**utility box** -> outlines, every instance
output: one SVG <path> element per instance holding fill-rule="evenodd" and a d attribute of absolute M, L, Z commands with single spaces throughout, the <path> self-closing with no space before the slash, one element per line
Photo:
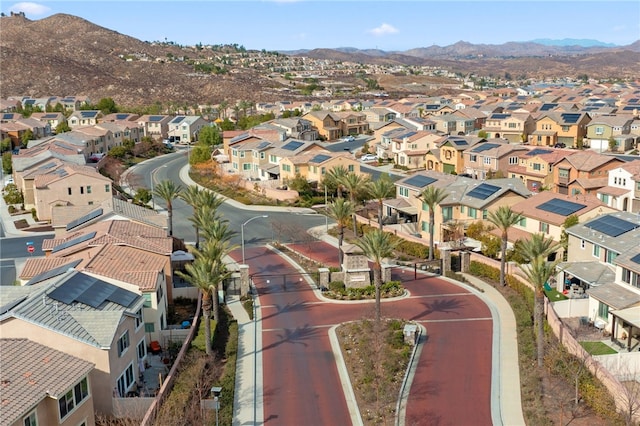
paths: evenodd
<path fill-rule="evenodd" d="M 403 331 L 404 339 L 405 343 L 407 343 L 413 346 L 417 343 L 418 331 L 418 326 L 415 324 L 406 324 L 404 327 Z"/>

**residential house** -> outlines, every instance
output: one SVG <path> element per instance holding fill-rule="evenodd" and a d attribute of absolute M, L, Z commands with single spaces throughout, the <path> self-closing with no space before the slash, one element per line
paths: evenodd
<path fill-rule="evenodd" d="M 9 426 L 53 425 L 74 426 L 87 426 L 95 424 L 94 403 L 89 376 L 94 368 L 94 363 L 24 338 L 0 338 L 0 355 L 2 359 L 2 371 L 0 375 L 2 382 L 2 409 L 0 413 L 0 423 Z"/>
<path fill-rule="evenodd" d="M 393 154 L 391 150 L 393 136 L 418 130 L 415 127 L 404 120 L 397 120 L 383 123 L 374 123 L 371 127 L 373 130 L 373 139 L 371 145 L 373 145 L 375 154 L 380 158 L 386 159 L 393 158 Z"/>
<path fill-rule="evenodd" d="M 388 122 L 392 121 L 396 119 L 398 115 L 397 113 L 392 111 L 388 108 L 380 107 L 375 107 L 362 112 L 365 114 L 366 119 L 370 124 L 375 122 L 376 123 Z"/>
<path fill-rule="evenodd" d="M 261 155 L 256 157 L 252 156 L 255 161 L 259 161 L 257 167 L 261 180 L 272 179 L 281 179 L 280 175 L 281 169 L 280 164 L 284 159 L 304 153 L 309 153 L 322 154 L 326 153 L 326 149 L 314 141 L 301 141 L 293 139 L 288 139 L 284 141 L 272 143 L 266 148 L 264 157 Z"/>
<path fill-rule="evenodd" d="M 315 150 L 297 155 L 282 158 L 279 164 L 280 170 L 280 177 L 281 183 L 286 184 L 298 176 L 303 178 L 312 183 L 319 184 L 323 181 L 324 175 L 330 170 L 336 167 L 343 167 L 350 172 L 361 175 L 360 162 L 354 159 L 350 153 L 340 152 L 335 153 L 327 151 L 319 151 Z"/>
<path fill-rule="evenodd" d="M 139 115 L 131 113 L 121 113 L 117 112 L 119 113 L 115 113 L 107 114 L 107 115 L 103 117 L 102 122 L 107 122 L 128 121 L 137 121 L 140 117 Z"/>
<path fill-rule="evenodd" d="M 169 135 L 169 122 L 172 122 L 173 117 L 166 115 L 144 115 L 137 119 L 138 124 L 143 130 L 143 136 L 150 137 L 157 140 L 168 139 Z"/>
<path fill-rule="evenodd" d="M 577 147 L 579 141 L 582 142 L 586 135 L 586 128 L 591 119 L 588 113 L 582 112 L 558 112 L 552 111 L 544 113 L 536 119 L 536 126 L 534 131 L 529 136 L 528 142 L 532 145 L 541 146 L 554 146 L 557 144 L 563 144 L 568 147 Z"/>
<path fill-rule="evenodd" d="M 533 234 L 543 233 L 546 238 L 550 238 L 559 243 L 561 239 L 565 221 L 570 216 L 576 216 L 581 224 L 582 223 L 601 214 L 614 212 L 615 210 L 607 206 L 592 195 L 581 195 L 577 196 L 565 195 L 547 191 L 543 191 L 536 195 L 518 202 L 511 207 L 513 211 L 521 215 L 521 221 L 509 229 L 509 241 L 513 243 L 518 240 L 529 240 Z M 500 237 L 500 231 L 496 229 L 493 234 Z"/>
<path fill-rule="evenodd" d="M 103 114 L 98 110 L 76 110 L 68 117 L 67 121 L 69 125 L 72 129 L 79 127 L 93 126 L 97 124 L 101 118 L 102 120 Z"/>
<path fill-rule="evenodd" d="M 318 132 L 313 127 L 310 121 L 296 117 L 292 117 L 290 118 L 282 118 L 269 121 L 268 123 L 273 126 L 283 130 L 285 133 L 286 137 L 306 141 L 314 141 L 318 139 Z"/>
<path fill-rule="evenodd" d="M 614 157 L 600 154 L 590 151 L 581 151 L 560 160 L 553 165 L 553 191 L 563 194 L 569 194 L 574 195 L 580 193 L 589 193 L 607 185 L 608 171 L 625 163 L 623 161 Z M 589 184 L 589 180 L 594 180 L 594 185 Z"/>
<path fill-rule="evenodd" d="M 121 120 L 119 121 L 102 122 L 95 127 L 110 131 L 113 139 L 109 148 L 116 146 L 122 146 L 125 140 L 129 140 L 135 143 L 140 143 L 144 135 L 144 130 L 137 122 Z"/>
<path fill-rule="evenodd" d="M 436 124 L 436 130 L 448 135 L 463 135 L 467 134 L 466 129 L 473 130 L 473 120 L 453 114 L 444 114 L 442 115 L 434 115 L 429 118 Z"/>
<path fill-rule="evenodd" d="M 0 123 L 6 123 L 15 122 L 24 117 L 23 116 L 23 115 L 17 112 L 3 112 L 0 116 Z"/>
<path fill-rule="evenodd" d="M 76 127 L 73 132 L 79 135 L 86 144 L 89 156 L 100 153 L 107 153 L 114 147 L 122 144 L 122 139 L 120 133 L 118 138 L 115 138 L 113 132 L 109 129 L 111 123 L 107 123 L 106 127 L 100 125 L 81 127 Z"/>
<path fill-rule="evenodd" d="M 70 270 L 59 276 L 36 285 L 26 286 L 0 286 L 0 305 L 5 307 L 0 316 L 3 338 L 21 338 L 26 335 L 34 342 L 47 347 L 84 360 L 95 365 L 94 369 L 88 372 L 89 378 L 85 385 L 79 377 L 80 391 L 79 403 L 90 394 L 96 413 L 108 416 L 114 413 L 114 398 L 124 397 L 135 388 L 140 371 L 139 367 L 146 357 L 146 344 L 142 313 L 144 300 L 141 296 L 81 272 Z M 69 389 L 65 387 L 66 415 L 72 412 L 76 399 L 74 386 L 73 400 L 66 401 Z M 68 376 L 57 378 L 61 381 L 71 377 L 73 370 L 69 370 Z M 90 393 L 86 392 L 86 386 L 90 386 Z"/>
<path fill-rule="evenodd" d="M 476 145 L 464 151 L 463 150 L 464 169 L 464 173 L 481 180 L 490 179 L 497 177 L 507 177 L 506 169 L 512 165 L 518 164 L 519 156 L 522 152 L 527 150 L 526 146 L 509 144 L 507 140 L 493 139 Z"/>
<path fill-rule="evenodd" d="M 588 317 L 598 328 L 606 330 L 618 338 L 625 331 L 630 335 L 629 325 L 640 327 L 637 321 L 637 307 L 640 303 L 640 247 L 637 242 L 640 238 L 640 216 L 627 212 L 616 212 L 598 216 L 586 222 L 578 224 L 567 229 L 568 239 L 568 262 L 560 265 L 559 282 L 575 283 L 585 290 L 589 298 Z"/>
<path fill-rule="evenodd" d="M 330 141 L 335 140 L 346 135 L 366 134 L 369 129 L 369 124 L 366 120 L 366 114 L 359 112 L 348 111 L 342 112 L 316 111 L 311 111 L 301 117 L 311 122 L 313 127 L 317 130 L 320 137 Z"/>
<path fill-rule="evenodd" d="M 200 116 L 194 116 L 178 115 L 171 120 L 168 124 L 168 136 L 171 141 L 172 136 L 175 142 L 191 144 L 198 140 L 198 135 L 201 129 L 205 127 L 212 125 Z"/>
<path fill-rule="evenodd" d="M 19 155 L 12 155 L 12 164 L 14 180 L 19 189 L 23 190 L 20 177 L 25 170 L 41 165 L 50 160 L 56 158 L 72 164 L 82 165 L 86 165 L 86 158 L 83 151 L 75 146 L 64 141 L 58 140 L 52 137 L 38 144 L 26 149 L 20 150 Z"/>
<path fill-rule="evenodd" d="M 507 140 L 511 143 L 521 143 L 528 140 L 528 136 L 535 130 L 535 122 L 530 113 L 495 113 L 487 117 L 483 129 L 487 134 L 487 138 L 502 138 Z"/>
<path fill-rule="evenodd" d="M 608 171 L 608 181 L 607 186 L 597 189 L 597 196 L 604 203 L 618 210 L 636 213 L 640 213 L 640 160 L 634 160 Z"/>
<path fill-rule="evenodd" d="M 535 193 L 550 189 L 554 187 L 553 174 L 553 165 L 562 159 L 570 155 L 574 154 L 579 151 L 550 148 L 538 148 L 534 148 L 519 154 L 518 165 L 511 165 L 506 169 L 508 177 L 521 179 L 530 191 Z"/>
<path fill-rule="evenodd" d="M 60 112 L 48 112 L 46 113 L 32 113 L 30 117 L 45 123 L 48 123 L 52 132 L 54 132 L 58 125 L 62 123 L 66 123 L 67 120 L 64 114 Z"/>
<path fill-rule="evenodd" d="M 458 112 L 468 118 L 474 121 L 473 130 L 479 130 L 485 127 L 488 116 L 484 112 L 477 108 L 473 107 L 466 107 L 461 109 L 457 109 Z"/>
<path fill-rule="evenodd" d="M 632 148 L 635 144 L 635 140 L 634 135 L 630 134 L 633 117 L 626 115 L 600 115 L 595 117 L 587 126 L 586 141 L 592 150 L 599 152 L 610 151 L 609 140 L 613 139 L 615 142 L 614 150 L 619 151 L 619 150 L 626 151 Z"/>
<path fill-rule="evenodd" d="M 425 156 L 426 169 L 448 173 L 460 174 L 464 172 L 464 151 L 474 146 L 479 143 L 484 143 L 486 139 L 470 136 L 446 136 L 436 143 L 436 149 L 428 152 Z"/>
<path fill-rule="evenodd" d="M 410 131 L 401 133 L 395 132 L 391 140 L 391 150 L 395 164 L 410 169 L 424 169 L 425 165 L 423 161 L 428 150 L 435 148 L 436 142 L 441 139 L 441 135 L 433 132 L 425 131 Z"/>
<path fill-rule="evenodd" d="M 23 175 L 24 187 L 26 191 L 32 191 L 34 204 L 39 220 L 51 221 L 51 208 L 56 205 L 96 205 L 112 197 L 112 181 L 91 167 L 53 161 L 45 164 L 27 175 Z M 25 199 L 25 207 L 32 206 L 27 204 Z"/>

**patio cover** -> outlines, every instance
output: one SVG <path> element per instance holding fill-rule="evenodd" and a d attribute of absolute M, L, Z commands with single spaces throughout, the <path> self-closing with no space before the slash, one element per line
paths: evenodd
<path fill-rule="evenodd" d="M 171 261 L 177 262 L 186 261 L 192 261 L 195 259 L 194 258 L 193 254 L 186 252 L 182 250 L 177 250 L 171 254 Z"/>
<path fill-rule="evenodd" d="M 411 215 L 418 215 L 418 209 L 403 198 L 397 198 L 395 199 L 391 199 L 384 201 L 384 205 L 392 208 L 393 209 L 398 210 L 404 213 Z"/>
<path fill-rule="evenodd" d="M 563 262 L 558 265 L 558 269 L 579 279 L 593 286 L 598 286 L 604 284 L 615 282 L 615 272 L 613 268 L 600 262 L 594 261 L 588 261 L 586 262 Z"/>
<path fill-rule="evenodd" d="M 640 306 L 635 306 L 628 308 L 619 310 L 611 311 L 610 312 L 612 315 L 622 320 L 628 324 L 630 324 L 637 328 L 640 328 Z"/>
<path fill-rule="evenodd" d="M 640 294 L 634 292 L 614 283 L 609 283 L 587 290 L 588 295 L 605 304 L 617 311 L 632 307 L 640 303 Z"/>

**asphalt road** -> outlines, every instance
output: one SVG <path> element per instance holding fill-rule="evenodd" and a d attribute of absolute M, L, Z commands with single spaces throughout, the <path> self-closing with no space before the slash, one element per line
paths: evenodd
<path fill-rule="evenodd" d="M 241 247 L 242 243 L 241 236 L 244 227 L 244 240 L 245 250 L 251 246 L 262 245 L 275 241 L 284 242 L 299 242 L 309 238 L 306 229 L 331 222 L 321 215 L 303 215 L 286 212 L 265 212 L 255 208 L 239 209 L 225 202 L 218 210 L 221 216 L 229 222 L 229 228 L 236 232 L 231 244 Z M 180 180 L 179 173 L 182 167 L 187 164 L 186 152 L 183 151 L 159 158 L 150 160 L 140 164 L 130 173 L 128 181 L 130 186 L 151 188 L 152 177 L 155 185 L 163 180 L 171 180 L 185 187 L 184 183 Z M 189 219 L 193 213 L 193 209 L 187 204 L 178 198 L 173 203 L 173 229 L 174 235 L 188 243 L 195 243 L 195 231 Z M 155 197 L 156 207 L 166 208 L 165 202 Z M 268 218 L 259 218 L 246 223 L 249 219 L 266 214 Z"/>
<path fill-rule="evenodd" d="M 30 257 L 40 257 L 45 255 L 42 249 L 42 241 L 47 238 L 51 238 L 54 234 L 37 234 L 21 237 L 6 237 L 3 228 L 0 240 L 0 285 L 13 285 L 17 278 L 16 263 L 20 264 L 24 262 Z M 33 254 L 27 252 L 28 243 L 33 243 L 35 250 Z"/>

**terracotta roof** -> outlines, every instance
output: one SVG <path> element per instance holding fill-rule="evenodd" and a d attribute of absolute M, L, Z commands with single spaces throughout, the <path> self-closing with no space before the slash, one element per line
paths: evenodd
<path fill-rule="evenodd" d="M 620 161 L 613 157 L 597 153 L 590 151 L 581 151 L 567 157 L 566 156 L 566 161 L 570 163 L 575 169 L 585 171 L 591 171 L 599 167 L 612 161 Z"/>
<path fill-rule="evenodd" d="M 600 178 L 585 178 L 584 177 L 575 179 L 572 183 L 580 185 L 583 189 L 598 189 L 607 186 L 608 181 L 608 177 Z"/>
<path fill-rule="evenodd" d="M 630 192 L 628 189 L 611 186 L 606 186 L 599 188 L 598 191 L 600 193 L 616 196 L 624 195 L 629 193 Z"/>
<path fill-rule="evenodd" d="M 24 265 L 19 277 L 22 280 L 28 280 L 39 274 L 43 273 L 64 265 L 73 263 L 73 259 L 48 256 L 46 257 L 28 258 Z"/>
<path fill-rule="evenodd" d="M 0 415 L 0 424 L 7 425 L 13 424 L 32 409 L 41 401 L 47 398 L 57 398 L 64 392 L 76 384 L 94 368 L 94 364 L 84 360 L 26 339 L 0 339 L 0 352 L 2 356 L 2 369 L 0 375 L 2 383 L 2 395 Z"/>
<path fill-rule="evenodd" d="M 544 191 L 517 203 L 512 206 L 513 211 L 519 213 L 525 217 L 534 219 L 558 226 L 560 226 L 564 223 L 566 216 L 537 208 L 551 200 L 561 200 L 585 206 L 574 212 L 579 217 L 595 209 L 607 206 L 594 196 L 586 195 L 573 196 L 560 194 L 548 191 Z"/>
<path fill-rule="evenodd" d="M 115 245 L 107 245 L 94 255 L 90 261 L 84 266 L 83 270 L 87 272 L 108 277 L 129 283 L 137 285 L 141 291 L 150 290 L 155 290 L 157 285 L 158 275 L 162 273 L 168 261 L 168 256 L 152 253 L 131 247 Z"/>
<path fill-rule="evenodd" d="M 514 227 L 510 227 L 507 235 L 508 241 L 513 243 L 518 240 L 529 240 L 532 235 L 530 232 Z M 489 233 L 499 238 L 502 238 L 502 231 L 497 228 L 493 228 Z"/>

